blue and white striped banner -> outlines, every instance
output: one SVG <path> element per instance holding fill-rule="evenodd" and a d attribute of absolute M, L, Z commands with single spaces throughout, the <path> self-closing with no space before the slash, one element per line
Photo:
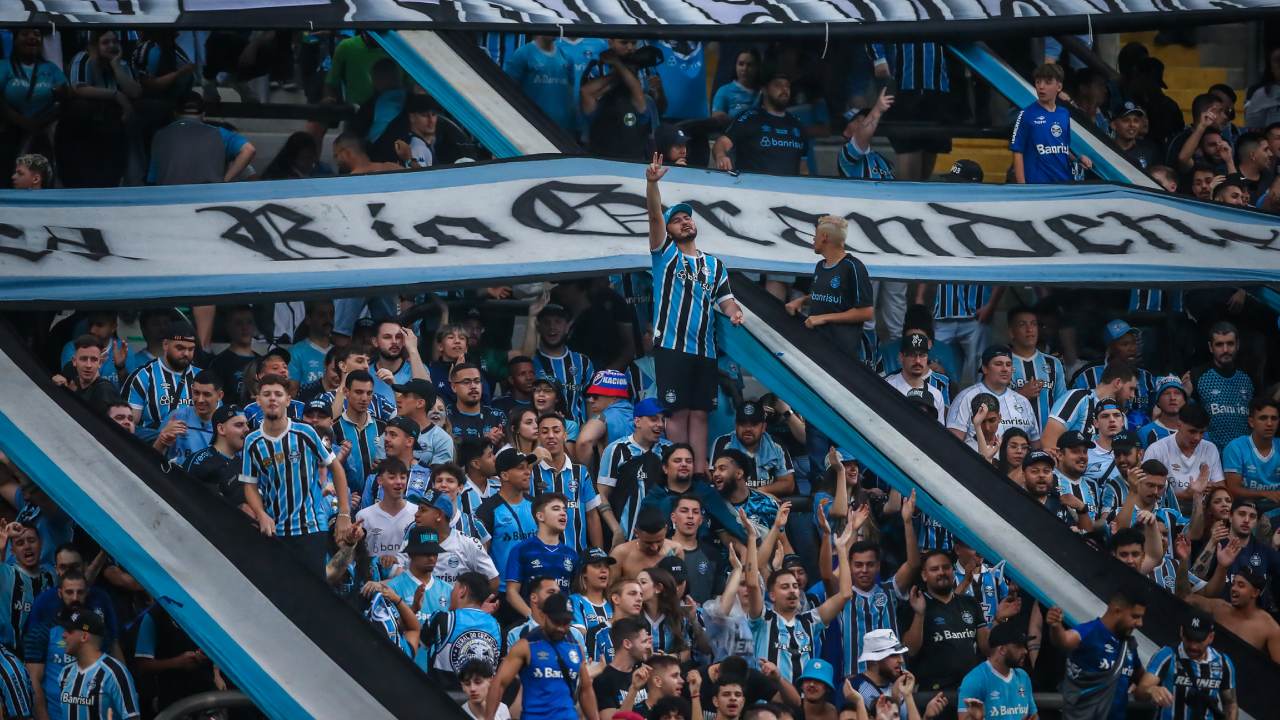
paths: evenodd
<path fill-rule="evenodd" d="M 219 185 L 0 193 L 0 303 L 64 303 L 295 295 L 569 276 L 649 268 L 642 165 L 569 157 L 541 157 L 374 176 Z M 848 246 L 878 278 L 1044 284 L 1280 283 L 1280 224 L 1277 217 L 1120 185 L 1004 186 L 862 181 L 756 175 L 676 168 L 661 183 L 665 202 L 689 201 L 695 208 L 699 248 L 722 257 L 733 270 L 809 274 L 815 259 L 809 246 L 814 220 L 825 213 L 849 218 Z"/>

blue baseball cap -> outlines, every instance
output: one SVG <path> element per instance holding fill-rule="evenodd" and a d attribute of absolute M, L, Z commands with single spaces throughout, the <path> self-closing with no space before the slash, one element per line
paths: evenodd
<path fill-rule="evenodd" d="M 668 414 L 668 410 L 663 407 L 655 398 L 646 398 L 635 404 L 633 411 L 633 417 L 648 417 Z"/>
<path fill-rule="evenodd" d="M 411 496 L 407 495 L 406 500 L 418 505 L 424 505 L 436 508 L 443 513 L 446 520 L 452 520 L 454 512 L 452 500 L 445 494 L 434 489 L 428 488 L 423 491 L 413 493 Z"/>
<path fill-rule="evenodd" d="M 1107 344 L 1113 343 L 1128 334 L 1137 334 L 1139 331 L 1121 319 L 1115 319 L 1108 322 L 1105 327 L 1105 336 Z"/>
<path fill-rule="evenodd" d="M 1175 389 L 1181 392 L 1186 398 L 1186 390 L 1180 378 L 1174 375 L 1167 375 L 1157 379 L 1154 400 L 1158 401 L 1161 396 L 1166 390 Z"/>
<path fill-rule="evenodd" d="M 823 683 L 830 689 L 834 690 L 833 670 L 831 665 L 825 661 L 818 659 L 811 659 L 804 664 L 803 673 L 799 676 L 798 680 L 810 679 Z"/>
<path fill-rule="evenodd" d="M 675 215 L 682 212 L 687 214 L 693 217 L 693 209 L 691 205 L 687 203 L 677 203 L 666 210 L 664 214 L 664 223 L 669 225 Z"/>

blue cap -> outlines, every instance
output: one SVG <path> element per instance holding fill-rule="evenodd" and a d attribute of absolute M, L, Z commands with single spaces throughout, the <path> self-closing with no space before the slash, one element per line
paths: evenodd
<path fill-rule="evenodd" d="M 1107 344 L 1115 342 L 1124 336 L 1131 333 L 1137 334 L 1139 331 L 1131 326 L 1125 321 L 1121 319 L 1115 319 L 1108 322 L 1105 327 L 1105 336 Z"/>
<path fill-rule="evenodd" d="M 669 224 L 676 213 L 684 212 L 692 217 L 693 213 L 693 209 L 691 205 L 687 203 L 677 203 L 666 210 L 664 214 L 664 223 Z"/>
<path fill-rule="evenodd" d="M 836 449 L 840 462 L 844 463 L 857 461 L 857 457 L 850 450 L 838 447 Z"/>
<path fill-rule="evenodd" d="M 659 415 L 665 415 L 669 412 L 654 398 L 647 398 L 635 404 L 633 410 L 633 417 L 649 417 Z"/>
<path fill-rule="evenodd" d="M 445 520 L 452 520 L 454 512 L 452 500 L 445 494 L 434 489 L 427 489 L 421 492 L 416 492 L 411 495 L 406 495 L 406 500 L 418 505 L 424 505 L 433 507 L 444 513 Z"/>
<path fill-rule="evenodd" d="M 1167 375 L 1157 379 L 1155 392 L 1153 399 L 1157 402 L 1162 394 L 1169 389 L 1176 389 L 1182 392 L 1185 399 L 1186 391 L 1180 378 L 1174 375 Z"/>
<path fill-rule="evenodd" d="M 818 659 L 811 659 L 805 663 L 803 673 L 799 676 L 798 680 L 809 679 L 821 682 L 834 691 L 833 676 L 833 670 L 831 665 L 825 661 Z"/>

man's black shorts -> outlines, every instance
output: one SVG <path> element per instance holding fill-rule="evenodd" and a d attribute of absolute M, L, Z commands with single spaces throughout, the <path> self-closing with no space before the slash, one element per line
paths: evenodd
<path fill-rule="evenodd" d="M 658 398 L 668 410 L 690 410 L 709 411 L 713 409 L 718 383 L 718 372 L 716 359 L 655 347 L 653 351 Z"/>

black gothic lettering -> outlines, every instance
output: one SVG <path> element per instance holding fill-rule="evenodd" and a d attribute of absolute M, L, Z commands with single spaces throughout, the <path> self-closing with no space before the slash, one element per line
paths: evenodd
<path fill-rule="evenodd" d="M 507 242 L 508 238 L 493 230 L 476 218 L 462 218 L 438 216 L 413 227 L 424 237 L 433 238 L 440 246 L 454 246 L 490 249 Z M 462 230 L 465 234 L 451 232 L 445 228 L 454 228 Z"/>
<path fill-rule="evenodd" d="M 964 222 L 951 225 L 950 229 L 955 238 L 976 257 L 1049 257 L 1059 253 L 1058 248 L 1044 238 L 1036 228 L 1033 220 L 1014 220 L 970 212 L 935 203 L 928 203 L 929 207 L 941 215 L 960 219 Z M 1027 250 L 999 248 L 989 246 L 979 236 L 978 229 L 984 226 L 1001 229 L 1011 233 L 1026 246 Z"/>
<path fill-rule="evenodd" d="M 770 246 L 776 244 L 772 241 L 753 238 L 742 234 L 728 223 L 723 216 L 736 217 L 741 214 L 741 209 L 727 201 L 718 201 L 708 204 L 696 201 L 688 201 L 698 220 L 706 223 L 730 237 L 747 242 L 763 246 Z"/>
<path fill-rule="evenodd" d="M 1143 226 L 1133 218 L 1118 212 L 1106 212 L 1100 214 L 1099 217 L 1113 219 L 1119 222 L 1127 228 L 1136 232 L 1152 247 L 1164 251 L 1174 251 L 1177 246 L 1166 241 L 1153 232 Z"/>
<path fill-rule="evenodd" d="M 0 254 L 18 257 L 31 262 L 36 262 L 49 254 L 49 250 L 35 251 L 20 247 L 12 247 L 0 244 Z M 20 228 L 0 222 L 0 238 L 8 240 L 21 240 L 25 233 Z"/>
<path fill-rule="evenodd" d="M 303 260 L 385 257 L 395 253 L 396 249 L 374 250 L 355 245 L 340 243 L 317 231 L 304 228 L 313 218 L 291 208 L 274 203 L 267 203 L 253 210 L 232 206 L 218 206 L 196 209 L 197 213 L 218 211 L 228 215 L 237 223 L 222 233 L 222 237 L 273 260 Z M 298 245 L 339 251 L 346 254 L 328 255 L 315 255 L 300 249 Z"/>
<path fill-rule="evenodd" d="M 822 213 L 810 213 L 783 206 L 769 208 L 775 217 L 783 223 L 784 229 L 778 235 L 786 242 L 801 247 L 808 248 L 812 246 L 813 230 Z"/>
<path fill-rule="evenodd" d="M 407 238 L 401 238 L 395 232 L 393 224 L 385 221 L 376 219 L 384 207 L 385 203 L 371 203 L 366 206 L 374 220 L 371 227 L 380 239 L 400 246 L 416 254 L 429 254 L 437 252 L 438 247 L 421 245 Z"/>
<path fill-rule="evenodd" d="M 864 236 L 882 252 L 894 254 L 908 254 L 892 245 L 881 230 L 881 226 L 891 223 L 898 223 L 909 233 L 915 243 L 930 254 L 940 257 L 947 257 L 952 255 L 936 244 L 926 230 L 922 219 L 895 216 L 876 220 L 855 212 L 845 215 L 846 219 L 857 225 Z"/>
<path fill-rule="evenodd" d="M 619 192 L 620 183 L 602 184 L 580 184 L 561 181 L 550 181 L 536 186 L 524 192 L 512 204 L 510 215 L 524 226 L 549 233 L 622 237 L 642 236 L 647 231 L 647 213 L 644 198 L 633 193 Z M 575 203 L 569 196 L 586 196 L 585 200 Z M 594 210 L 593 218 L 585 218 L 586 210 Z M 548 213 L 553 219 L 544 219 Z"/>
<path fill-rule="evenodd" d="M 84 228 L 45 226 L 45 230 L 49 233 L 47 244 L 48 250 L 53 251 L 64 250 L 76 255 L 97 261 L 112 254 L 107 245 L 101 230 L 94 228 Z M 58 231 L 65 231 L 72 235 L 65 237 Z"/>
<path fill-rule="evenodd" d="M 1044 221 L 1047 227 L 1068 242 L 1081 254 L 1125 254 L 1133 244 L 1133 239 L 1126 239 L 1118 244 L 1102 244 L 1091 241 L 1084 237 L 1084 232 L 1105 225 L 1102 221 L 1075 214 L 1066 214 Z"/>

